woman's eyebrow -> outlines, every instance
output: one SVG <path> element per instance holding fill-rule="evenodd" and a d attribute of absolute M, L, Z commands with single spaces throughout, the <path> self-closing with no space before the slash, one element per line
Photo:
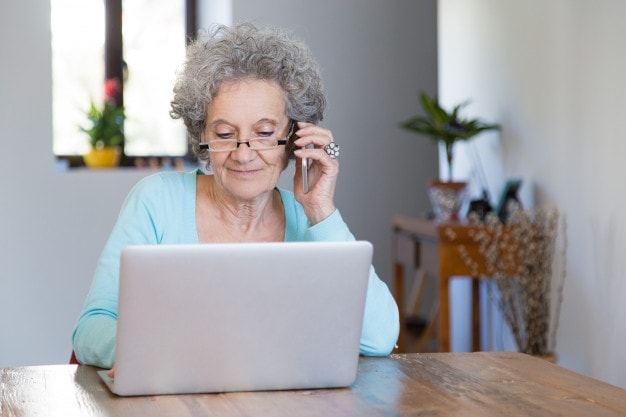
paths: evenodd
<path fill-rule="evenodd" d="M 224 124 L 232 127 L 236 127 L 231 123 L 223 119 L 218 119 L 208 123 L 207 125 L 211 127 L 215 127 L 219 125 Z"/>
<path fill-rule="evenodd" d="M 224 119 L 217 119 L 215 120 L 207 123 L 207 126 L 214 127 L 219 126 L 217 125 L 223 124 L 227 125 L 236 129 L 238 129 L 236 125 Z M 270 123 L 274 125 L 278 125 L 279 121 L 275 119 L 271 118 L 263 118 L 254 122 L 253 126 L 264 123 Z"/>

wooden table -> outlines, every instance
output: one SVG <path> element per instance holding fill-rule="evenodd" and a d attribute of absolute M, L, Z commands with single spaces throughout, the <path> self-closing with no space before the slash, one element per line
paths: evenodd
<path fill-rule="evenodd" d="M 332 416 L 336 417 L 351 416 L 513 416 L 626 416 L 626 391 L 622 389 L 576 373 L 554 364 L 524 354 L 508 352 L 477 352 L 470 353 L 400 354 L 385 358 L 360 358 L 357 380 L 352 387 L 339 389 L 130 397 L 118 397 L 110 393 L 95 373 L 97 368 L 87 366 L 61 365 L 9 368 L 0 369 L 0 417 L 39 416 L 127 416 L 179 416 L 274 416 Z"/>
<path fill-rule="evenodd" d="M 401 320 L 400 335 L 398 343 L 400 353 L 405 345 L 406 336 L 404 307 L 405 303 L 405 280 L 403 263 L 398 259 L 397 248 L 397 240 L 401 235 L 410 239 L 414 246 L 414 262 L 417 267 L 425 267 L 437 276 L 438 282 L 439 325 L 438 340 L 439 351 L 450 352 L 450 313 L 449 282 L 454 277 L 466 277 L 472 279 L 472 342 L 474 351 L 480 350 L 480 312 L 479 279 L 488 275 L 483 255 L 479 251 L 479 245 L 472 236 L 480 226 L 472 226 L 460 223 L 436 223 L 430 220 L 398 215 L 393 220 L 393 230 L 394 238 L 393 251 L 395 282 L 395 297 L 399 307 Z M 469 264 L 464 260 L 460 248 L 472 259 L 473 263 Z M 429 266 L 426 257 L 430 257 L 433 265 Z"/>

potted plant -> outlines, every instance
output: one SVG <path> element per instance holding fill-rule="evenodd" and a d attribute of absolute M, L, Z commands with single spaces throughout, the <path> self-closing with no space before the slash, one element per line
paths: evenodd
<path fill-rule="evenodd" d="M 124 138 L 123 128 L 125 117 L 124 107 L 117 105 L 117 97 L 122 90 L 118 79 L 108 79 L 105 83 L 105 94 L 104 105 L 100 110 L 92 100 L 87 114 L 88 120 L 92 123 L 89 128 L 80 127 L 80 129 L 88 135 L 91 148 L 90 152 L 84 155 L 85 164 L 89 167 L 95 167 L 99 168 L 116 166 L 119 162 L 120 152 L 120 145 L 122 145 Z"/>
<path fill-rule="evenodd" d="M 462 181 L 452 181 L 454 146 L 458 141 L 466 141 L 487 130 L 496 130 L 501 127 L 496 124 L 488 124 L 478 119 L 465 119 L 460 116 L 460 110 L 468 104 L 468 101 L 457 105 L 450 111 L 446 111 L 439 103 L 437 98 L 431 98 L 426 93 L 420 92 L 420 99 L 425 115 L 418 115 L 402 122 L 400 126 L 405 129 L 425 136 L 439 143 L 443 143 L 445 147 L 448 170 L 448 176 L 447 181 L 433 180 L 430 184 L 429 194 L 436 214 L 439 220 L 456 220 L 465 191 L 467 183 Z"/>

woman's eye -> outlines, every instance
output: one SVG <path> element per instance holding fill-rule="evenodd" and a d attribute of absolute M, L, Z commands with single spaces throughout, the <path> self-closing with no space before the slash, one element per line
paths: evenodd
<path fill-rule="evenodd" d="M 257 132 L 256 135 L 258 137 L 273 137 L 274 133 L 274 131 L 266 131 L 264 132 Z"/>
<path fill-rule="evenodd" d="M 216 136 L 220 139 L 231 139 L 233 136 L 233 134 L 231 133 L 216 133 Z"/>

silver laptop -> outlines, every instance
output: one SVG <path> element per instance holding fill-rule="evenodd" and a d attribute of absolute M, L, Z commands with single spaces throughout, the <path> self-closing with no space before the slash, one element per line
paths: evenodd
<path fill-rule="evenodd" d="M 351 242 L 310 242 L 132 246 L 122 250 L 121 261 L 115 373 L 114 381 L 107 377 L 105 371 L 99 372 L 113 393 L 120 395 L 144 395 L 347 387 L 355 382 L 368 277 L 373 249 L 368 241 Z"/>

